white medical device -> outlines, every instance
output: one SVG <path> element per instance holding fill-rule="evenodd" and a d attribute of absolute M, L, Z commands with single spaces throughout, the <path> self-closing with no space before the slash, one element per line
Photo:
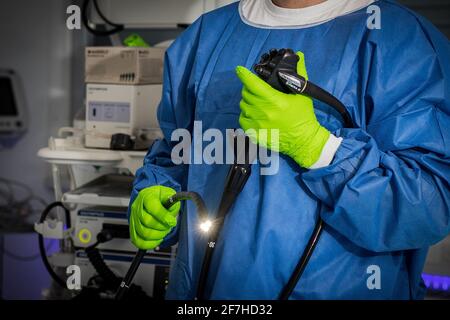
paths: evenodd
<path fill-rule="evenodd" d="M 111 136 L 119 133 L 128 135 L 139 140 L 144 131 L 147 140 L 151 140 L 161 137 L 161 132 L 156 118 L 157 108 L 162 96 L 162 84 L 137 85 L 98 84 L 87 83 L 86 86 L 86 127 L 85 146 L 93 148 L 110 148 Z"/>

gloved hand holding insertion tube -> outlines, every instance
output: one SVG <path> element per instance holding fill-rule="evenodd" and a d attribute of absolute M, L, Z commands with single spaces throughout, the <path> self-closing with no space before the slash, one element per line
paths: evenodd
<path fill-rule="evenodd" d="M 177 223 L 177 216 L 180 209 L 180 203 L 175 203 L 167 210 L 163 204 L 172 196 L 177 192 L 173 189 L 168 187 L 156 185 L 146 188 L 140 191 L 131 207 L 130 222 L 130 235 L 132 243 L 139 249 L 147 250 L 151 250 L 158 246 Z"/>
<path fill-rule="evenodd" d="M 312 98 L 302 94 L 289 94 L 281 92 L 273 88 L 263 80 L 244 67 L 238 66 L 236 70 L 237 75 L 243 84 L 242 97 L 240 104 L 241 112 L 239 120 L 241 127 L 246 131 L 251 129 L 249 135 L 259 144 L 270 149 L 287 155 L 302 167 L 310 168 L 318 161 L 327 142 L 330 137 L 330 132 L 317 121 L 314 111 Z M 297 73 L 307 79 L 308 79 L 303 52 L 296 52 L 300 59 L 297 65 Z M 278 130 L 278 139 L 273 139 L 270 134 L 272 129 Z M 266 129 L 267 135 L 258 134 L 260 129 Z"/>

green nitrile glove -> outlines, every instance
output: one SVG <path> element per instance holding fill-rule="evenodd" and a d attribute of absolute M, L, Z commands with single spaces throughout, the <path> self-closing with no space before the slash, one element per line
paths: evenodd
<path fill-rule="evenodd" d="M 123 40 L 124 45 L 130 47 L 149 47 L 149 44 L 145 42 L 145 41 L 142 37 L 137 34 L 134 33 L 130 35 Z"/>
<path fill-rule="evenodd" d="M 176 193 L 174 189 L 163 186 L 153 186 L 141 190 L 136 198 L 133 202 L 131 207 L 130 222 L 130 237 L 132 242 L 137 248 L 147 250 L 152 250 L 162 242 L 164 238 L 177 223 L 177 215 L 180 209 L 180 202 L 176 203 L 167 209 L 162 205 L 168 198 Z"/>
<path fill-rule="evenodd" d="M 309 168 L 319 159 L 323 148 L 331 133 L 319 124 L 314 113 L 313 101 L 310 97 L 300 94 L 288 94 L 278 91 L 247 69 L 239 65 L 235 70 L 243 84 L 242 97 L 240 104 L 241 112 L 239 120 L 241 126 L 244 130 L 253 129 L 257 131 L 261 129 L 275 129 L 279 129 L 279 146 L 276 139 L 257 134 L 252 137 L 257 143 L 274 151 L 278 151 L 291 157 L 302 167 Z M 300 58 L 297 67 L 298 74 L 308 79 L 303 53 L 299 52 L 297 54 Z"/>

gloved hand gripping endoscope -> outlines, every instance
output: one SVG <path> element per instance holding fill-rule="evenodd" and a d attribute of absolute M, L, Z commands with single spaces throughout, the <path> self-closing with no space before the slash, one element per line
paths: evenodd
<path fill-rule="evenodd" d="M 353 122 L 348 112 L 343 104 L 335 97 L 323 89 L 301 76 L 297 72 L 297 65 L 300 57 L 290 49 L 281 49 L 279 50 L 273 49 L 268 53 L 263 54 L 260 61 L 253 68 L 257 75 L 275 89 L 284 93 L 303 94 L 321 101 L 333 107 L 343 118 L 345 127 L 353 127 Z"/>
<path fill-rule="evenodd" d="M 208 213 L 204 202 L 200 195 L 194 192 L 178 192 L 167 199 L 163 204 L 163 205 L 167 210 L 173 205 L 178 202 L 184 200 L 192 200 L 196 206 L 198 214 L 201 220 L 207 221 Z M 115 298 L 117 300 L 122 300 L 129 289 L 131 285 L 133 279 L 147 251 L 139 248 L 129 268 L 116 293 Z"/>

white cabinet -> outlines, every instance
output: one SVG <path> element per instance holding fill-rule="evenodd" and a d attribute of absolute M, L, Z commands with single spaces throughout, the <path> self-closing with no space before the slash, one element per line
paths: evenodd
<path fill-rule="evenodd" d="M 133 27 L 171 26 L 179 24 L 189 24 L 195 21 L 201 14 L 231 3 L 236 0 L 129 0 L 125 1 L 121 0 L 100 0 L 99 6 L 106 17 L 113 22 L 127 25 L 129 27 Z M 101 19 L 95 14 L 93 9 L 92 21 L 96 23 L 101 23 Z"/>

